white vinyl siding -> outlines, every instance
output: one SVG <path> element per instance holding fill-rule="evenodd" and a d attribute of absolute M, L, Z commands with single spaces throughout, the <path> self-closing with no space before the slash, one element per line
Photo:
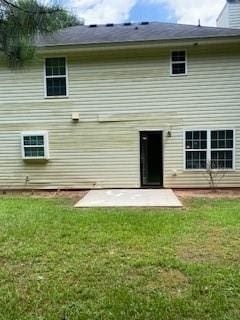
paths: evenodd
<path fill-rule="evenodd" d="M 235 129 L 235 169 L 226 173 L 220 185 L 224 187 L 240 187 L 240 66 L 239 45 L 222 45 L 195 46 L 187 47 L 189 71 L 187 77 L 169 77 L 169 48 L 93 52 L 66 54 L 69 68 L 69 84 L 71 93 L 68 99 L 44 99 L 43 78 L 43 65 L 45 56 L 39 57 L 40 61 L 21 71 L 13 72 L 0 62 L 0 155 L 0 180 L 1 188 L 138 188 L 140 184 L 140 165 L 139 130 L 163 130 L 164 138 L 164 187 L 176 188 L 209 187 L 208 180 L 203 172 L 184 170 L 183 151 L 183 130 L 231 128 Z M 22 131 L 34 131 L 37 129 L 49 132 L 49 147 L 50 159 L 46 162 L 22 161 L 20 135 Z M 79 112 L 79 122 L 72 122 L 72 112 Z M 25 186 L 26 176 L 29 182 Z M 166 134 L 171 131 L 171 138 Z"/>
<path fill-rule="evenodd" d="M 217 19 L 217 27 L 226 28 L 230 27 L 229 26 L 229 5 L 230 4 L 226 3 L 223 9 Z"/>
<path fill-rule="evenodd" d="M 233 4 L 229 4 L 229 27 L 232 28 L 240 28 L 240 3 L 231 3 Z"/>
<path fill-rule="evenodd" d="M 218 27 L 231 28 L 240 28 L 240 3 L 234 2 L 230 3 L 226 3 L 226 4 L 224 8 L 220 14 L 217 20 L 217 25 Z"/>

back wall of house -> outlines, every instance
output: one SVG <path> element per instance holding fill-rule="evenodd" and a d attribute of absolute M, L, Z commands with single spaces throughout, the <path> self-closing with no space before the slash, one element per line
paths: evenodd
<path fill-rule="evenodd" d="M 170 51 L 180 48 L 132 50 L 79 53 L 68 55 L 69 97 L 62 99 L 44 99 L 44 60 L 42 56 L 25 70 L 11 71 L 2 63 L 0 69 L 0 188 L 136 188 L 140 187 L 140 163 L 139 130 L 164 130 L 164 187 L 207 187 L 208 183 L 205 171 L 184 171 L 184 143 L 183 134 L 184 130 L 199 129 L 235 129 L 236 139 L 235 169 L 225 174 L 221 182 L 222 187 L 240 187 L 240 62 L 239 47 L 234 45 L 182 47 L 187 50 L 188 64 L 188 76 L 170 77 Z M 48 161 L 23 161 L 21 153 L 21 131 L 49 131 L 49 153 L 50 157 Z M 71 118 L 73 112 L 79 112 L 80 118 L 79 122 L 73 122 Z M 169 130 L 172 137 L 166 136 Z"/>

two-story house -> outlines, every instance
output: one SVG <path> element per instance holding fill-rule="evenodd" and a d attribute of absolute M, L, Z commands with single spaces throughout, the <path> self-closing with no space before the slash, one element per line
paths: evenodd
<path fill-rule="evenodd" d="M 66 188 L 137 188 L 144 187 L 185 188 L 208 187 L 207 169 L 211 168 L 222 173 L 220 187 L 240 187 L 240 1 L 229 0 L 219 18 L 218 28 L 153 22 L 80 26 L 64 29 L 52 35 L 39 37 L 37 44 L 38 59 L 29 67 L 14 72 L 0 61 L 0 188 L 7 188 Z"/>

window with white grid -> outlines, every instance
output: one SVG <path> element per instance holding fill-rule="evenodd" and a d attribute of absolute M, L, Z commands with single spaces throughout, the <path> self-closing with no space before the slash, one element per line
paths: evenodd
<path fill-rule="evenodd" d="M 187 75 L 187 55 L 185 50 L 181 50 L 183 51 L 172 51 L 171 54 L 171 75 L 175 76 L 182 75 Z"/>
<path fill-rule="evenodd" d="M 207 167 L 207 131 L 186 131 L 185 135 L 186 163 L 186 169 L 206 169 Z"/>
<path fill-rule="evenodd" d="M 234 130 L 230 129 L 224 130 L 201 130 L 185 131 L 185 170 L 200 170 L 207 169 L 210 165 L 212 169 L 221 170 L 230 170 L 234 169 L 234 138 Z"/>
<path fill-rule="evenodd" d="M 22 155 L 23 159 L 46 159 L 49 157 L 48 146 L 48 133 L 46 132 L 24 132 L 21 134 L 22 142 Z"/>
<path fill-rule="evenodd" d="M 58 58 L 46 58 L 45 62 L 46 92 L 46 97 L 66 97 L 67 95 L 67 71 L 66 58 L 62 57 Z"/>
<path fill-rule="evenodd" d="M 233 167 L 234 142 L 234 134 L 233 130 L 214 130 L 212 131 L 211 132 L 211 165 L 213 169 L 232 169 Z"/>

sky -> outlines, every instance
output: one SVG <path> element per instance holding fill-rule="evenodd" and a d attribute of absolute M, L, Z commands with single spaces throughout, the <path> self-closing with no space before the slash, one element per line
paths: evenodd
<path fill-rule="evenodd" d="M 214 26 L 216 25 L 216 19 L 224 6 L 226 0 L 64 0 L 64 5 L 85 20 L 85 24 L 91 24 L 120 23 L 128 21 L 134 22 L 143 21 L 151 21 L 174 22 L 189 24 L 198 24 L 198 20 L 200 19 L 201 25 Z"/>

